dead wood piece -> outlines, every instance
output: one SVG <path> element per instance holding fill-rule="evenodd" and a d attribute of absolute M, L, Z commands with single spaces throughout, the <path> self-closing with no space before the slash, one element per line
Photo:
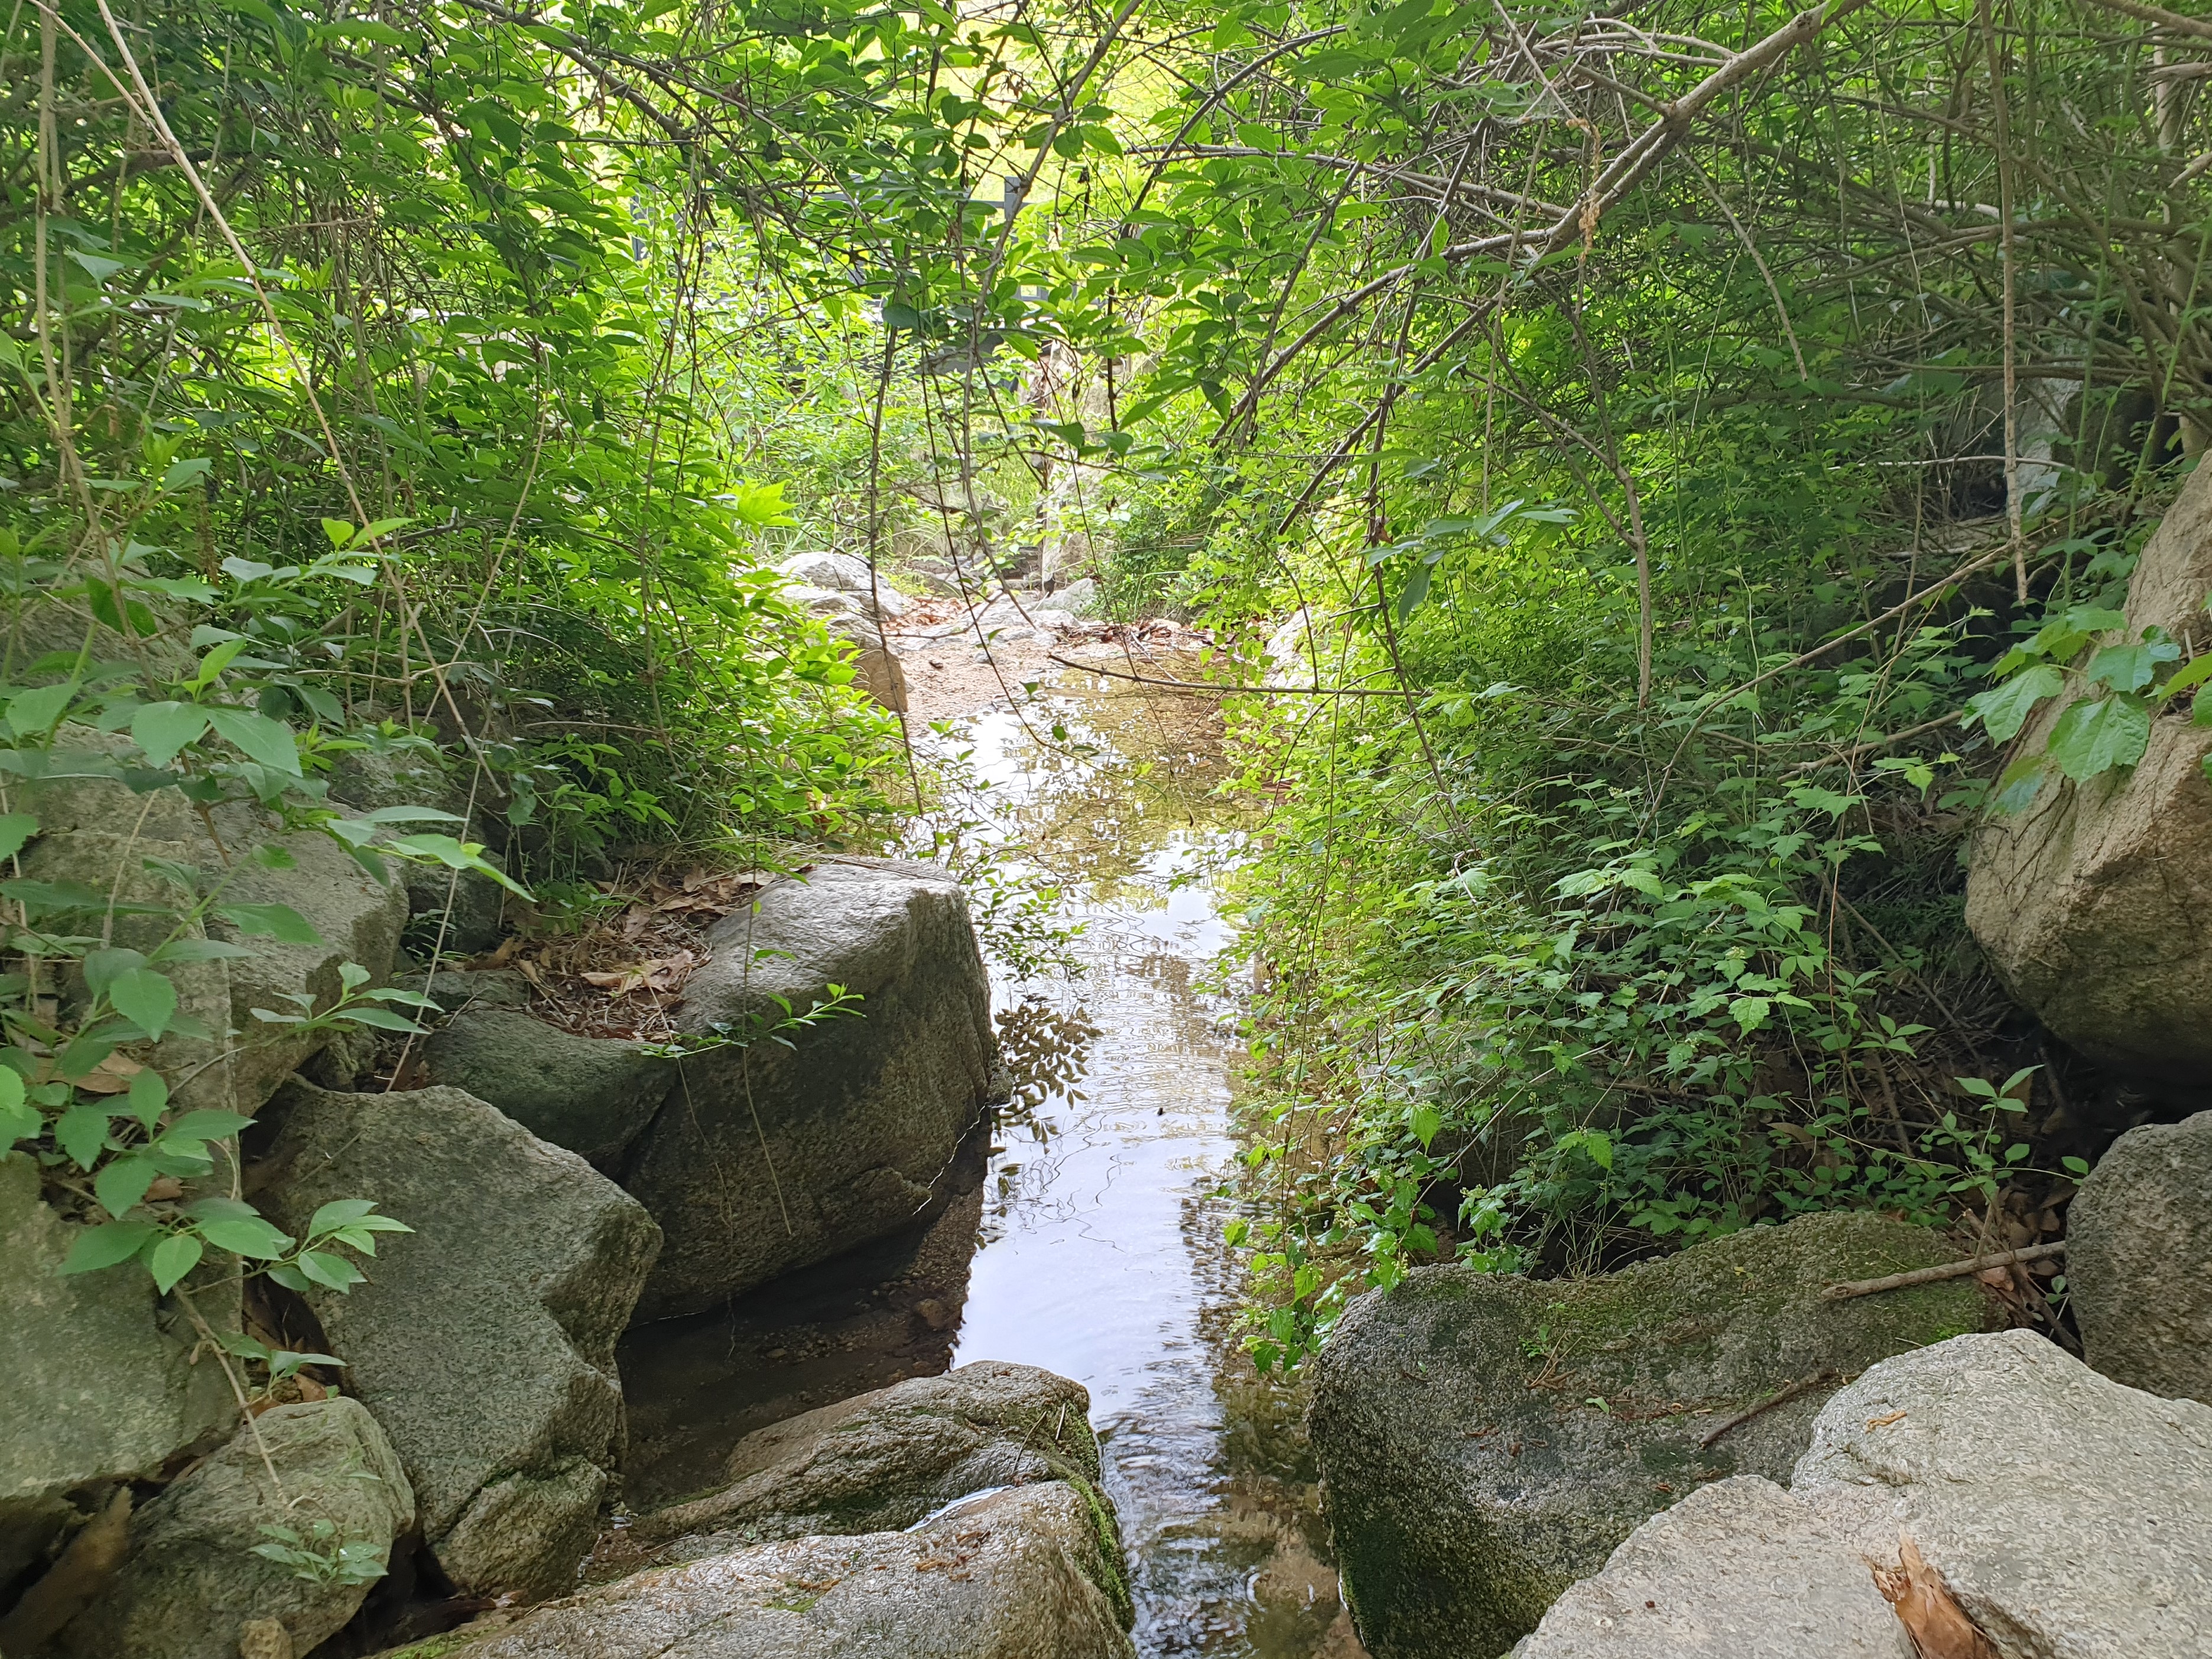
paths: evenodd
<path fill-rule="evenodd" d="M 1766 1398 L 1725 1419 L 1706 1432 L 1698 1442 L 1700 1449 L 1706 1449 L 1734 1429 L 1767 1411 L 1828 1382 L 1840 1380 L 1840 1374 L 1832 1367 L 1790 1383 Z"/>
<path fill-rule="evenodd" d="M 128 1484 L 118 1486 L 104 1509 L 80 1528 L 52 1565 L 0 1622 L 0 1651 L 27 1654 L 34 1651 L 98 1596 L 123 1563 L 127 1549 L 132 1494 Z"/>
<path fill-rule="evenodd" d="M 1821 1292 L 1822 1300 L 1842 1300 L 1972 1274 L 2042 1259 L 2065 1252 L 2065 1241 L 2058 1240 L 2017 1249 L 1977 1256 L 1937 1266 L 1865 1280 L 1828 1285 Z"/>

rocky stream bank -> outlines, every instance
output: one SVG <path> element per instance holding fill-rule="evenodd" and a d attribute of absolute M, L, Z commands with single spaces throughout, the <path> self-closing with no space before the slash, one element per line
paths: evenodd
<path fill-rule="evenodd" d="M 2079 966 L 2100 906 L 2151 931 L 2202 923 L 2181 872 L 2212 866 L 2212 835 L 2175 842 L 2174 812 L 2212 817 L 2207 732 L 2177 729 L 2179 805 L 2144 814 L 2123 781 L 1976 848 L 1976 927 L 2022 1002 L 2116 1068 L 2114 1139 L 2070 1201 L 2063 1250 L 2082 1355 L 2007 1322 L 1985 1280 L 2013 1281 L 2026 1261 L 1957 1271 L 1960 1242 L 1881 1216 L 1830 1213 L 1745 1231 L 1606 1276 L 1547 1282 L 1434 1266 L 1355 1304 L 1318 1366 L 1309 1427 L 1343 1587 L 1277 1522 L 1237 1591 L 1255 1605 L 1291 1583 L 1275 1646 L 1252 1620 L 1219 1646 L 1164 1625 L 1165 1560 L 1220 1541 L 1154 1504 L 1144 1468 L 1190 1455 L 1140 1426 L 1179 1334 L 1125 1371 L 1064 1349 L 1109 1391 L 1121 1465 L 1101 1451 L 1107 1401 L 1023 1355 L 1037 1310 L 1119 1294 L 1077 1230 L 1038 1237 L 1026 1291 L 963 1332 L 969 1259 L 986 1206 L 1032 1179 L 989 1111 L 1010 1090 L 968 891 L 935 865 L 824 854 L 793 876 L 716 878 L 645 906 L 690 917 L 699 949 L 665 1034 L 616 1038 L 560 1022 L 531 963 L 498 957 L 495 906 L 477 969 L 422 981 L 442 1013 L 398 1073 L 329 1030 L 246 1048 L 192 1036 L 194 1087 L 255 1120 L 224 1180 L 295 1234 L 334 1202 L 370 1199 L 414 1231 L 385 1237 L 362 1285 L 295 1296 L 208 1266 L 163 1297 L 143 1275 L 57 1273 L 89 1214 L 23 1153 L 1 1158 L 0 1653 L 10 1659 L 1068 1659 L 1201 1651 L 1426 1659 L 1805 1659 L 1838 1654 L 1927 1659 L 2191 1659 L 2212 1655 L 2212 1132 L 2187 1044 L 2212 1018 L 2152 948 Z M 210 961 L 189 988 L 209 1032 L 241 1032 L 273 1000 L 336 995 L 343 963 L 403 978 L 402 927 L 453 887 L 381 887 L 307 837 L 289 866 L 253 872 L 254 897 L 295 908 L 322 941 Z M 120 889 L 135 848 L 198 866 L 210 826 L 181 811 L 118 838 L 119 786 L 53 783 L 26 866 Z M 869 1387 L 749 1326 L 767 1286 L 897 1332 Z M 2145 616 L 2166 586 L 2212 587 L 2211 483 L 2192 487 L 2137 572 Z M 1165 1231 L 1212 1227 L 1192 1181 L 1143 1165 L 1153 1108 L 1127 1102 L 1133 1127 L 1073 1120 L 1109 1153 L 1097 1183 L 1139 1170 L 1180 1209 Z M 681 1391 L 638 1368 L 677 1344 L 756 1344 L 797 1380 L 751 1394 L 726 1357 Z M 308 1358 L 250 1396 L 223 1353 L 245 1337 Z M 1997 897 L 2032 860 L 2065 902 L 2028 917 Z M 2100 1042 L 2101 1008 L 2165 1008 Z M 860 603 L 836 568 L 815 573 L 840 616 Z M 1029 1153 L 1079 1162 L 1039 1127 Z M 909 695 L 895 652 L 885 696 Z"/>

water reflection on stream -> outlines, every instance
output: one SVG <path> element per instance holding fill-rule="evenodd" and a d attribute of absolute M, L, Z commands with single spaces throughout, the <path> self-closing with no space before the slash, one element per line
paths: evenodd
<path fill-rule="evenodd" d="M 1210 796 L 1221 769 L 1211 706 L 1072 673 L 1054 695 L 1015 715 L 998 709 L 965 724 L 959 736 L 987 789 L 975 816 L 1069 890 L 1067 912 L 1085 925 L 1074 949 L 1085 970 L 1073 983 L 997 981 L 1011 1036 L 1053 1014 L 1094 1027 L 1076 1080 L 1032 1091 L 1032 1102 L 1001 1115 L 987 1176 L 981 1228 L 954 1359 L 1006 1358 L 1038 1364 L 1085 1383 L 1130 1554 L 1140 1654 L 1291 1656 L 1357 1653 L 1328 1565 L 1294 1401 L 1255 1379 L 1236 1342 L 1232 1268 L 1221 1242 L 1220 1187 L 1234 1157 L 1225 1009 L 1193 987 L 1194 974 L 1229 941 L 1212 879 L 1235 854 L 1238 836 Z"/>
<path fill-rule="evenodd" d="M 994 997 L 1023 1096 L 999 1115 L 966 1179 L 981 1182 L 929 1226 L 769 1287 L 726 1312 L 634 1334 L 621 1362 L 632 1406 L 632 1500 L 697 1487 L 738 1436 L 765 1422 L 907 1376 L 987 1358 L 1036 1364 L 1085 1382 L 1128 1548 L 1140 1655 L 1356 1659 L 1360 1651 L 1338 1603 L 1294 1399 L 1255 1377 L 1236 1340 L 1232 1267 L 1222 1243 L 1219 1188 L 1235 1158 L 1225 1007 L 1194 986 L 1199 971 L 1231 937 L 1216 906 L 1214 878 L 1235 855 L 1240 836 L 1211 793 L 1222 772 L 1212 707 L 1072 671 L 1017 715 L 1002 706 L 916 738 L 969 785 L 948 805 L 966 836 L 995 842 L 1016 860 L 1017 891 L 1059 887 L 1058 920 L 1080 920 L 1078 976 L 1021 979 L 1006 961 L 994 962 Z"/>

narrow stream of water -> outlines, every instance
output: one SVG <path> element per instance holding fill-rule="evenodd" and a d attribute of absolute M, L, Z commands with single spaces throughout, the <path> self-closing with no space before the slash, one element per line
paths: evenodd
<path fill-rule="evenodd" d="M 1020 1360 L 1085 1384 L 1128 1550 L 1140 1655 L 1352 1659 L 1360 1652 L 1337 1598 L 1294 1396 L 1255 1377 L 1236 1339 L 1234 1269 L 1220 1238 L 1236 1151 L 1227 1006 L 1198 988 L 1204 967 L 1231 938 L 1217 907 L 1216 879 L 1235 858 L 1240 836 L 1212 793 L 1222 768 L 1212 708 L 1071 671 L 1016 714 L 1003 706 L 943 726 L 921 738 L 957 786 L 946 810 L 967 837 L 995 844 L 1015 894 L 1058 890 L 1045 923 L 1082 929 L 1066 948 L 1079 971 L 1023 976 L 994 951 L 994 1001 L 1021 1096 L 997 1115 L 962 1184 L 973 1188 L 928 1226 L 767 1288 L 726 1311 L 635 1333 L 621 1358 L 632 1413 L 634 1502 L 696 1488 L 744 1431 L 832 1399 L 977 1358 Z"/>

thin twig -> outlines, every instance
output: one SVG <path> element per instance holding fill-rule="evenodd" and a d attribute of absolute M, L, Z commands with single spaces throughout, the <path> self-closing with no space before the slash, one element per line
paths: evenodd
<path fill-rule="evenodd" d="M 2037 1261 L 2065 1252 L 2066 1241 L 2057 1240 L 2016 1249 L 1977 1256 L 1925 1268 L 1864 1280 L 1829 1285 L 1821 1293 L 1822 1300 L 1838 1301 L 1973 1274 L 1991 1269 Z"/>
<path fill-rule="evenodd" d="M 1790 1383 L 1766 1398 L 1725 1419 L 1707 1431 L 1697 1443 L 1700 1449 L 1707 1449 L 1734 1429 L 1769 1410 L 1832 1380 L 1839 1380 L 1841 1374 L 1833 1368 L 1825 1368 L 1818 1372 Z"/>

